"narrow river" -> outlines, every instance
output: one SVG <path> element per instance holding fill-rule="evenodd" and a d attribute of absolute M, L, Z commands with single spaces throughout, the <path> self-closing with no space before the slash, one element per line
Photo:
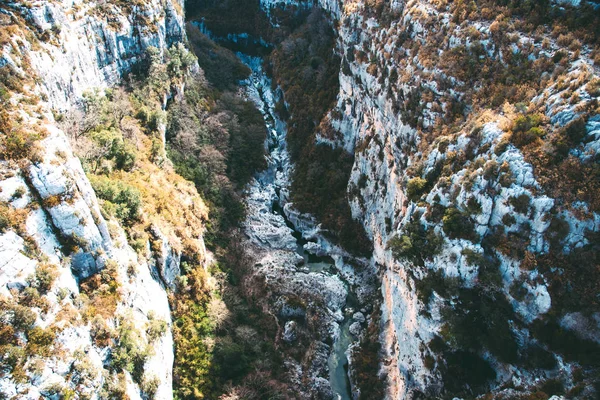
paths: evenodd
<path fill-rule="evenodd" d="M 295 240 L 295 251 L 305 262 L 299 267 L 314 273 L 337 275 L 338 271 L 335 267 L 333 259 L 327 255 L 319 257 L 308 253 L 305 248 L 307 241 L 299 230 L 292 224 L 283 211 L 288 201 L 291 167 L 286 141 L 286 124 L 280 120 L 275 112 L 276 97 L 271 86 L 271 81 L 265 72 L 262 65 L 262 59 L 238 53 L 238 57 L 252 70 L 251 77 L 244 82 L 246 95 L 256 106 L 263 115 L 268 132 L 266 143 L 268 165 L 266 169 L 257 175 L 255 181 L 251 184 L 249 201 L 263 200 L 267 199 L 271 202 L 269 211 L 272 215 L 260 215 L 255 217 L 268 221 L 272 221 L 272 227 L 261 225 L 261 229 L 271 229 L 275 232 L 281 229 L 281 217 L 285 221 L 285 225 L 290 229 Z M 345 284 L 348 294 L 343 312 L 343 320 L 339 322 L 339 333 L 334 341 L 332 350 L 328 361 L 330 374 L 329 380 L 336 399 L 348 400 L 352 399 L 350 384 L 348 376 L 348 361 L 346 352 L 353 339 L 349 331 L 352 320 L 354 308 L 358 306 L 357 301 L 348 284 Z M 247 225 L 246 230 L 250 237 L 255 233 L 248 231 L 253 225 Z M 264 206 L 261 214 L 265 214 Z"/>

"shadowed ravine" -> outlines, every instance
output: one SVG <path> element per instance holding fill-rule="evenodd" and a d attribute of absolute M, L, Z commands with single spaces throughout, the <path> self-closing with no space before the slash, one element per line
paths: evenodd
<path fill-rule="evenodd" d="M 272 204 L 271 210 L 274 214 L 282 216 L 287 226 L 293 230 L 292 234 L 296 240 L 296 251 L 304 260 L 304 266 L 311 272 L 329 274 L 338 274 L 330 256 L 318 256 L 308 253 L 303 246 L 308 242 L 285 214 L 283 210 L 287 203 L 287 192 L 290 184 L 289 179 L 289 157 L 286 147 L 286 126 L 274 113 L 275 95 L 271 89 L 270 80 L 262 68 L 262 60 L 257 57 L 251 57 L 238 52 L 240 58 L 252 71 L 252 75 L 245 82 L 248 98 L 254 102 L 259 110 L 263 114 L 268 133 L 267 142 L 268 158 L 268 166 L 266 170 L 259 173 L 254 184 L 254 190 L 275 191 L 276 197 Z M 340 334 L 334 342 L 329 361 L 330 381 L 333 392 L 338 399 L 352 399 L 348 372 L 348 363 L 346 352 L 352 341 L 349 329 L 352 322 L 352 315 L 357 304 L 355 296 L 351 291 L 349 286 L 345 281 L 348 292 L 343 320 L 340 324 Z"/>

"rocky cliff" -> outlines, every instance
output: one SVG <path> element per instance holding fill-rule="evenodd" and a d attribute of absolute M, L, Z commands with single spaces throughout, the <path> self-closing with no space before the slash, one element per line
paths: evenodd
<path fill-rule="evenodd" d="M 589 24 L 574 22 L 573 15 L 596 14 L 595 4 L 551 4 L 529 8 L 519 3 L 408 1 L 324 1 L 319 2 L 337 28 L 337 52 L 342 59 L 337 105 L 321 123 L 317 141 L 327 146 L 342 147 L 355 156 L 348 192 L 353 215 L 361 221 L 374 243 L 373 262 L 381 266 L 383 304 L 381 325 L 384 354 L 380 376 L 387 378 L 389 398 L 468 396 L 490 393 L 505 399 L 527 394 L 593 396 L 598 360 L 585 353 L 597 351 L 597 300 L 597 236 L 600 220 L 595 192 L 598 184 L 598 44 Z M 291 2 L 262 1 L 263 8 L 282 8 Z"/>
<path fill-rule="evenodd" d="M 0 166 L 1 223 L 0 228 L 0 296 L 2 304 L 2 374 L 0 378 L 0 392 L 9 398 L 93 398 L 114 396 L 172 398 L 173 341 L 168 295 L 178 277 L 182 252 L 193 248 L 197 257 L 204 259 L 203 226 L 207 211 L 194 186 L 171 172 L 169 165 L 140 165 L 140 158 L 128 170 L 140 179 L 140 189 L 119 189 L 122 197 L 130 193 L 128 213 L 135 206 L 135 220 L 143 221 L 145 232 L 135 240 L 114 212 L 107 214 L 106 194 L 100 202 L 71 146 L 85 129 L 71 122 L 84 123 L 78 109 L 84 108 L 90 93 L 114 86 L 154 48 L 160 57 L 171 47 L 185 39 L 183 1 L 156 1 L 142 2 L 69 1 L 5 2 L 0 6 L 2 89 L 2 159 Z M 141 155 L 150 145 L 134 123 L 129 123 Z M 164 195 L 177 212 L 153 203 Z M 161 94 L 163 103 L 173 90 L 167 86 Z M 77 144 L 78 155 L 82 157 L 83 148 Z M 87 107 L 85 116 L 96 115 Z"/>

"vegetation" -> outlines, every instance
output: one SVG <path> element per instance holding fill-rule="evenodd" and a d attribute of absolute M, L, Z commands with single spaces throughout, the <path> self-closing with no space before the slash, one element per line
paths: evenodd
<path fill-rule="evenodd" d="M 353 377 L 354 382 L 361 388 L 359 400 L 372 400 L 384 398 L 385 389 L 384 378 L 373 372 L 379 370 L 381 345 L 379 338 L 380 330 L 380 312 L 378 307 L 374 307 L 375 311 L 371 314 L 371 320 L 367 329 L 367 333 L 361 338 L 358 350 L 351 355 L 353 368 L 356 373 Z"/>
<path fill-rule="evenodd" d="M 114 316 L 121 296 L 119 291 L 120 283 L 118 276 L 118 266 L 114 261 L 110 261 L 100 273 L 93 275 L 80 283 L 82 293 L 86 295 L 89 300 L 84 314 L 90 321 L 95 315 L 99 315 L 105 318 L 110 318 Z"/>
<path fill-rule="evenodd" d="M 239 193 L 252 177 L 253 173 L 266 166 L 264 156 L 264 143 L 266 132 L 262 116 L 251 103 L 242 100 L 229 90 L 235 90 L 239 80 L 247 77 L 250 71 L 228 50 L 219 47 L 218 64 L 211 60 L 215 59 L 214 53 L 204 44 L 210 41 L 193 26 L 188 26 L 189 37 L 210 85 L 196 80 L 188 81 L 185 98 L 169 107 L 169 115 L 167 123 L 168 153 L 175 166 L 176 171 L 185 178 L 193 182 L 210 207 L 208 242 L 223 246 L 226 242 L 227 231 L 238 226 L 245 216 L 243 204 Z M 222 71 L 239 71 L 230 74 Z"/>
<path fill-rule="evenodd" d="M 407 197 L 412 201 L 417 201 L 421 196 L 425 190 L 427 186 L 427 182 L 424 178 L 416 177 L 409 180 L 407 184 Z"/>
<path fill-rule="evenodd" d="M 292 159 L 295 164 L 292 187 L 292 200 L 299 210 L 311 213 L 320 221 L 330 237 L 337 239 L 348 250 L 357 254 L 365 255 L 369 253 L 371 245 L 361 225 L 352 218 L 346 192 L 353 162 L 353 157 L 342 149 L 316 144 L 315 136 L 317 128 L 327 112 L 334 102 L 339 89 L 338 76 L 340 61 L 331 50 L 334 46 L 334 35 L 322 12 L 315 8 L 303 23 L 279 45 L 270 57 L 274 77 L 284 91 L 286 101 L 289 105 L 288 142 Z"/>
<path fill-rule="evenodd" d="M 405 258 L 417 265 L 423 265 L 425 260 L 431 259 L 440 252 L 443 241 L 431 228 L 427 229 L 420 222 L 417 215 L 411 222 L 404 227 L 403 234 L 399 236 L 395 236 L 388 241 L 387 248 L 391 250 L 395 258 Z"/>
<path fill-rule="evenodd" d="M 130 226 L 139 219 L 140 215 L 141 205 L 142 205 L 139 191 L 123 182 L 115 181 L 108 177 L 104 176 L 92 176 L 90 180 L 96 194 L 102 201 L 101 203 L 103 211 L 110 217 L 115 217 L 126 226 Z"/>
<path fill-rule="evenodd" d="M 151 348 L 143 341 L 142 337 L 132 321 L 133 317 L 128 315 L 118 317 L 117 326 L 118 324 L 117 334 L 115 338 L 116 342 L 111 351 L 110 368 L 116 372 L 125 371 L 129 372 L 136 383 L 143 384 L 144 367 L 146 360 L 150 354 Z"/>
<path fill-rule="evenodd" d="M 469 215 L 453 207 L 450 207 L 446 209 L 443 219 L 442 217 L 444 232 L 452 239 L 466 239 L 475 242 L 479 240 L 479 236 L 474 229 L 474 224 Z"/>

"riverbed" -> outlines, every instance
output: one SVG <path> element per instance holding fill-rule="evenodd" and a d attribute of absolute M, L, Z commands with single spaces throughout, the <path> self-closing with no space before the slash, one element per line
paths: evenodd
<path fill-rule="evenodd" d="M 268 134 L 265 145 L 268 165 L 266 169 L 258 173 L 247 189 L 248 218 L 245 224 L 245 232 L 251 240 L 267 252 L 275 250 L 285 250 L 296 253 L 296 267 L 300 273 L 342 282 L 345 292 L 344 301 L 339 308 L 330 311 L 338 316 L 332 327 L 333 344 L 328 361 L 329 379 L 334 398 L 346 400 L 352 399 L 351 387 L 348 372 L 348 364 L 347 351 L 353 340 L 350 330 L 353 319 L 354 308 L 358 306 L 355 296 L 349 284 L 340 277 L 332 256 L 321 252 L 318 256 L 307 251 L 317 241 L 311 240 L 318 232 L 303 232 L 288 219 L 284 210 L 290 209 L 289 199 L 290 179 L 292 168 L 286 142 L 286 124 L 276 115 L 275 106 L 279 94 L 274 92 L 269 78 L 263 68 L 262 59 L 238 53 L 238 57 L 252 70 L 252 74 L 243 84 L 247 98 L 254 103 L 263 116 Z"/>

